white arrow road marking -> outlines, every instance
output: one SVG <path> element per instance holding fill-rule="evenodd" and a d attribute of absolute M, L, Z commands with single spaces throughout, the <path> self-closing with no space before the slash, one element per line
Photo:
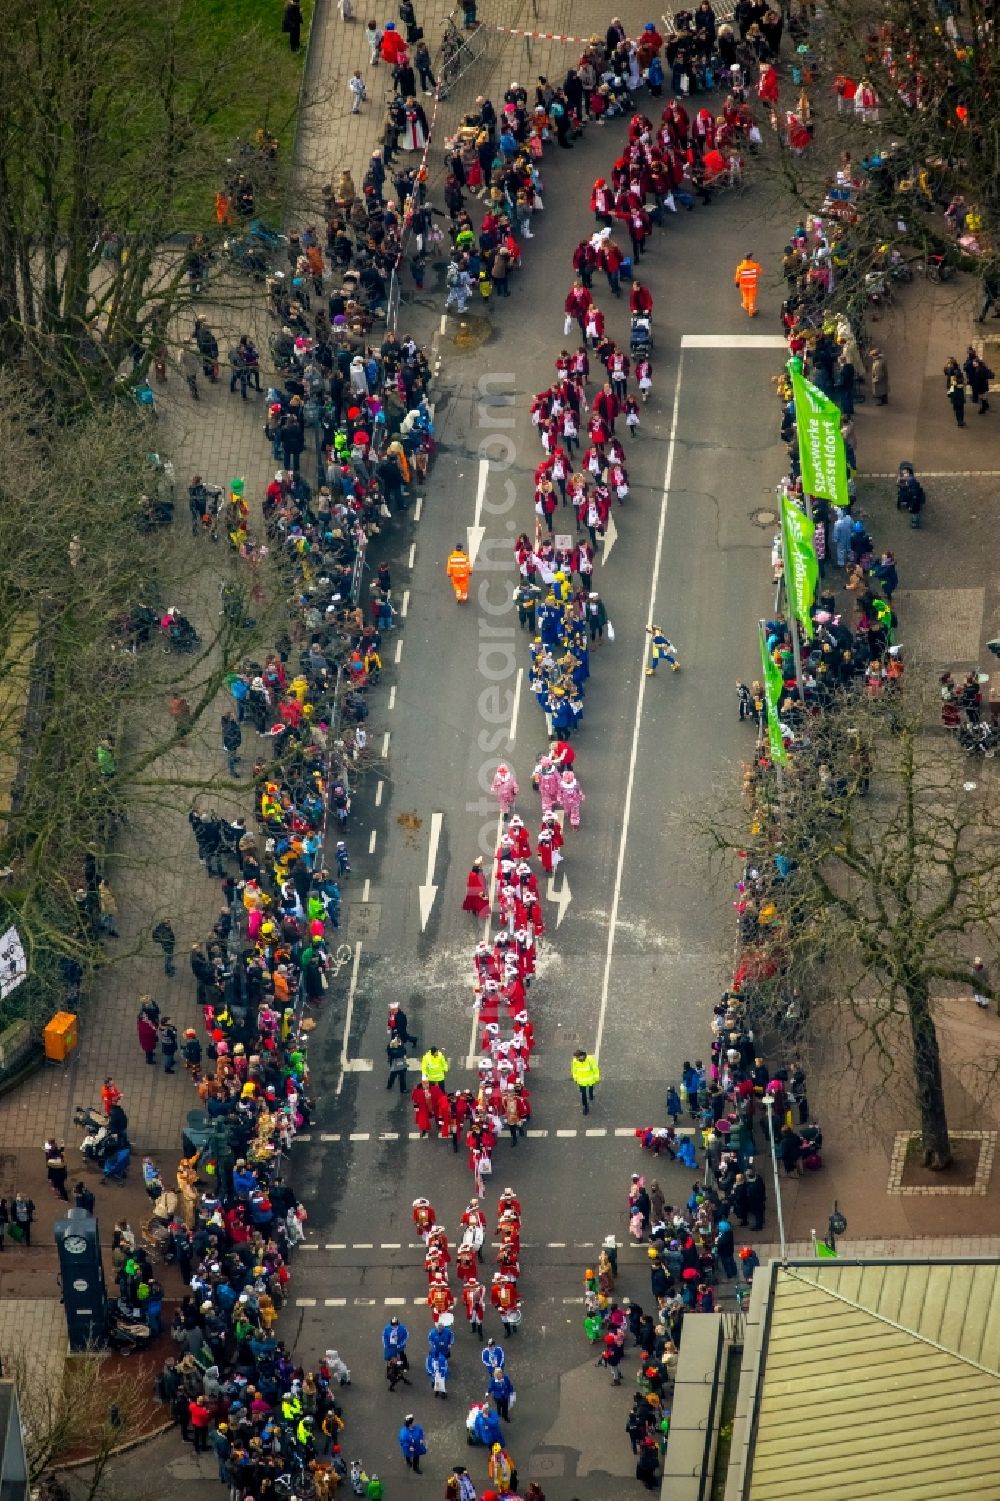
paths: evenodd
<path fill-rule="evenodd" d="M 516 677 L 510 729 L 508 735 L 508 743 L 512 744 L 515 742 L 521 694 L 524 672 L 523 668 L 519 668 Z"/>
<path fill-rule="evenodd" d="M 566 910 L 572 899 L 568 878 L 564 871 L 561 889 L 556 890 L 555 876 L 549 878 L 547 891 L 548 899 L 558 904 L 555 925 L 557 929 L 560 925 Z"/>
<path fill-rule="evenodd" d="M 618 535 L 618 531 L 614 521 L 613 514 L 609 514 L 607 525 L 603 537 L 604 545 L 603 562 L 606 564 L 617 539 Z"/>
<path fill-rule="evenodd" d="M 489 473 L 489 459 L 482 458 L 479 462 L 479 470 L 474 525 L 467 527 L 467 549 L 470 565 L 474 565 L 486 530 L 481 526 L 481 518 L 483 505 Z"/>
<path fill-rule="evenodd" d="M 431 818 L 431 822 L 426 881 L 418 890 L 421 924 L 422 931 L 426 928 L 439 888 L 433 884 L 433 878 L 443 819 L 443 813 L 433 812 Z"/>
<path fill-rule="evenodd" d="M 354 1002 L 358 979 L 362 950 L 362 942 L 355 943 L 345 1016 L 341 1056 L 341 1072 L 337 1082 L 335 1093 L 339 1095 L 342 1091 L 345 1074 L 350 1068 L 350 1064 L 348 1054 Z"/>

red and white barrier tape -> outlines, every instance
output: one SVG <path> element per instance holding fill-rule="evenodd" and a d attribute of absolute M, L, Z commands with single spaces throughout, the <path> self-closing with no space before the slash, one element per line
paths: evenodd
<path fill-rule="evenodd" d="M 525 30 L 498 26 L 493 26 L 490 28 L 502 33 L 525 38 L 545 40 L 566 43 L 577 43 L 585 45 L 589 45 L 593 39 L 593 34 L 585 37 Z"/>

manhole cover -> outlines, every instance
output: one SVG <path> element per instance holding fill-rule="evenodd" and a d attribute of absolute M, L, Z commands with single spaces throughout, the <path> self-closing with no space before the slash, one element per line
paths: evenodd
<path fill-rule="evenodd" d="M 480 316 L 466 314 L 461 316 L 456 330 L 452 336 L 451 343 L 456 349 L 471 350 L 479 347 L 491 338 L 493 331 L 492 325 L 488 319 Z"/>
<path fill-rule="evenodd" d="M 750 512 L 750 518 L 752 523 L 762 528 L 770 528 L 777 524 L 779 519 L 777 514 L 774 510 L 766 508 L 758 508 Z"/>
<path fill-rule="evenodd" d="M 561 1477 L 565 1475 L 566 1467 L 566 1457 L 564 1453 L 544 1452 L 536 1452 L 529 1456 L 528 1471 L 530 1475 L 538 1477 Z"/>
<path fill-rule="evenodd" d="M 345 925 L 353 941 L 365 942 L 374 940 L 378 936 L 381 914 L 381 903 L 350 903 L 347 908 L 347 921 Z"/>

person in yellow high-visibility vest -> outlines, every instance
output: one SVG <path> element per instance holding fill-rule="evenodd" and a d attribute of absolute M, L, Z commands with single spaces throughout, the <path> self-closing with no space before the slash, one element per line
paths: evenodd
<path fill-rule="evenodd" d="M 421 1076 L 432 1084 L 443 1085 L 446 1076 L 449 1069 L 449 1060 L 437 1046 L 431 1046 L 424 1054 L 421 1059 Z"/>
<path fill-rule="evenodd" d="M 734 277 L 734 282 L 740 289 L 743 310 L 751 317 L 755 316 L 757 311 L 757 298 L 759 281 L 762 273 L 762 267 L 753 258 L 752 252 L 748 252 L 737 266 Z"/>
<path fill-rule="evenodd" d="M 570 1066 L 571 1076 L 580 1091 L 583 1115 L 589 1114 L 589 1107 L 594 1098 L 594 1087 L 600 1081 L 601 1075 L 597 1060 L 583 1049 L 577 1049 L 574 1053 Z"/>
<path fill-rule="evenodd" d="M 471 574 L 471 564 L 461 544 L 457 544 L 447 559 L 446 572 L 452 583 L 457 602 L 468 601 L 469 581 Z"/>

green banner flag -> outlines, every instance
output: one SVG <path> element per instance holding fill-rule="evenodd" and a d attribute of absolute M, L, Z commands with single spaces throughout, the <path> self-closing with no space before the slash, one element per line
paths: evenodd
<path fill-rule="evenodd" d="M 837 1251 L 832 1249 L 822 1240 L 817 1240 L 815 1246 L 817 1259 L 838 1259 L 838 1255 Z"/>
<path fill-rule="evenodd" d="M 816 596 L 819 574 L 818 563 L 813 538 L 815 525 L 796 505 L 789 496 L 783 494 L 781 498 L 781 517 L 784 582 L 790 614 L 798 621 L 805 635 L 811 639 L 815 633 L 810 612 Z"/>
<path fill-rule="evenodd" d="M 846 449 L 840 429 L 841 415 L 838 406 L 802 374 L 801 361 L 793 358 L 787 365 L 792 384 L 803 490 L 810 495 L 825 498 L 846 509 L 848 503 Z"/>
<path fill-rule="evenodd" d="M 765 693 L 768 733 L 771 756 L 775 764 L 784 763 L 788 760 L 788 753 L 783 741 L 778 711 L 783 689 L 783 681 L 781 671 L 768 651 L 764 623 L 759 621 L 759 641 L 762 665 L 762 675 Z"/>

